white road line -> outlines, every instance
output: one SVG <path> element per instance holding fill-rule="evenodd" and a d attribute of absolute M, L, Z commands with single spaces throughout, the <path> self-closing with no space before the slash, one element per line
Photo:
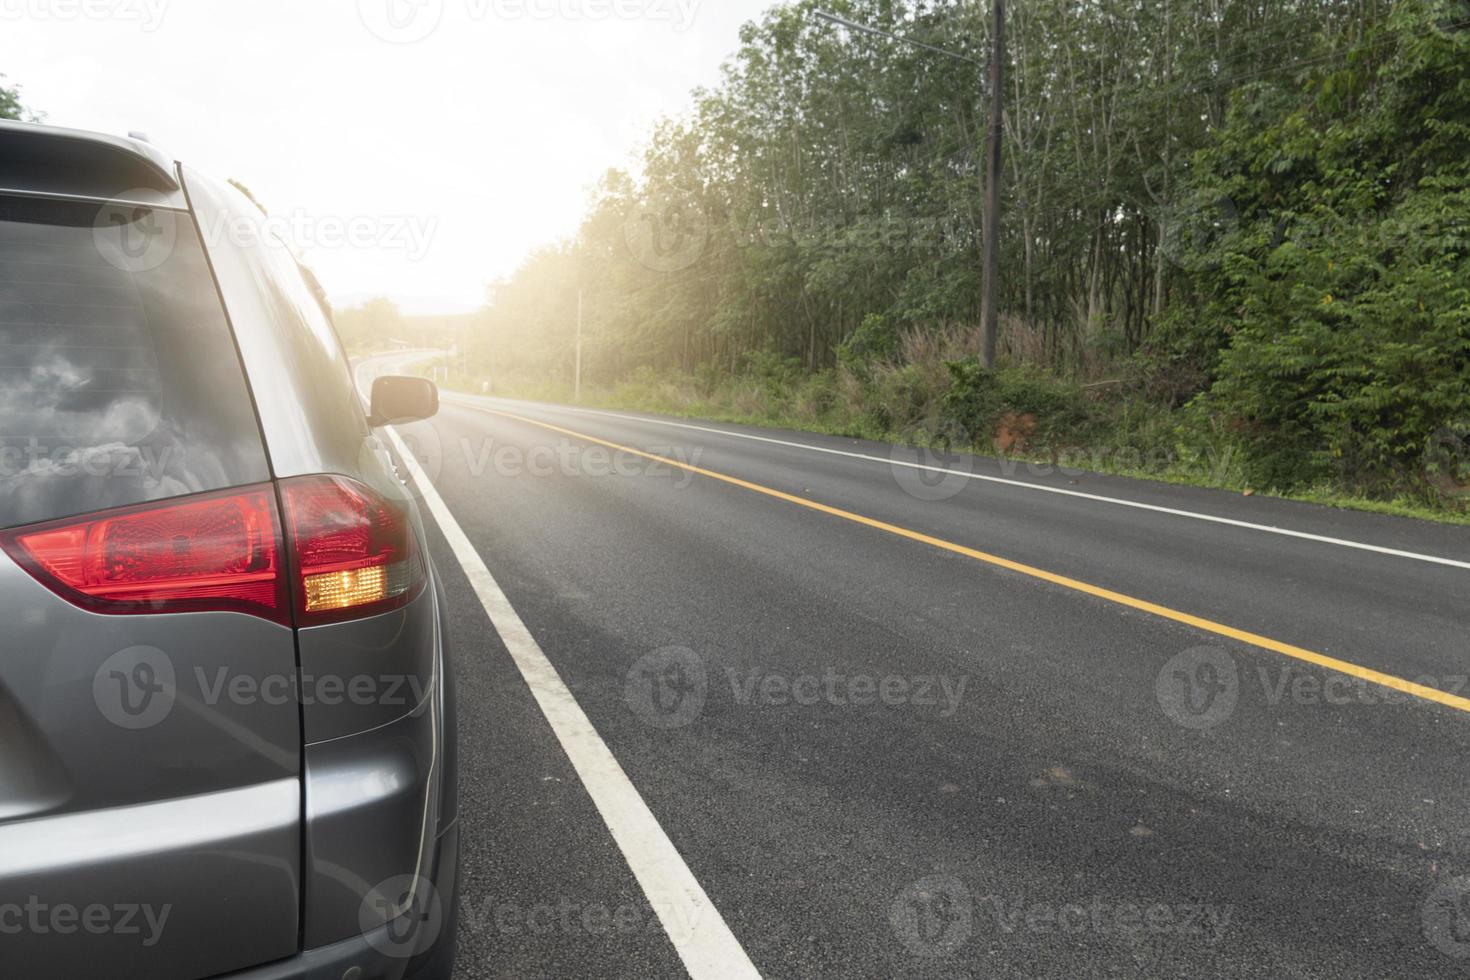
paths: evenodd
<path fill-rule="evenodd" d="M 1307 541 L 1462 569 L 1470 569 L 1470 562 L 1396 549 L 1201 513 L 1020 481 L 886 458 L 877 456 L 709 427 L 597 410 L 527 403 L 539 409 L 598 416 L 709 433 L 836 456 L 880 463 L 885 465 L 960 476 L 974 480 L 1042 492 L 1272 534 Z M 484 408 L 479 397 L 453 394 L 445 396 L 447 400 L 469 407 Z"/>
<path fill-rule="evenodd" d="M 761 977 L 753 964 L 621 767 L 499 587 L 492 574 L 399 435 L 391 429 L 386 429 L 429 509 L 464 570 L 484 608 L 670 938 L 687 971 L 694 980 Z"/>

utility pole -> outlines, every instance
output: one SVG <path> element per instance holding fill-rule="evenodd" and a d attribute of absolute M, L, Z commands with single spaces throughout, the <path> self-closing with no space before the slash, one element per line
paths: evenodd
<path fill-rule="evenodd" d="M 1004 0 L 992 0 L 994 13 L 993 42 L 989 71 L 990 113 L 987 156 L 986 197 L 983 237 L 984 265 L 982 307 L 981 364 L 988 369 L 993 369 L 996 358 L 998 331 L 999 239 L 1001 208 L 1000 184 L 1002 163 L 1004 54 Z"/>
<path fill-rule="evenodd" d="M 581 393 L 583 330 L 584 290 L 579 286 L 578 295 L 575 352 L 574 383 L 574 401 L 579 404 L 581 400 Z"/>
<path fill-rule="evenodd" d="M 983 367 L 993 369 L 996 360 L 998 325 L 1000 195 L 1003 119 L 1004 0 L 992 0 L 994 17 L 993 42 L 988 68 L 989 80 L 989 127 L 983 227 L 981 338 L 979 355 Z M 984 70 L 987 66 L 968 56 L 914 39 L 871 27 L 825 11 L 814 11 L 817 18 L 848 30 L 879 36 L 968 63 Z"/>

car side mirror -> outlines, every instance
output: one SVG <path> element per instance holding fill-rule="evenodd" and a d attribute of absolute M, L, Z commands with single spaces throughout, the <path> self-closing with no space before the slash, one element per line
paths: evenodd
<path fill-rule="evenodd" d="M 427 379 L 403 376 L 378 377 L 373 384 L 368 422 L 373 428 L 421 421 L 434 417 L 440 409 L 439 392 L 437 386 Z"/>

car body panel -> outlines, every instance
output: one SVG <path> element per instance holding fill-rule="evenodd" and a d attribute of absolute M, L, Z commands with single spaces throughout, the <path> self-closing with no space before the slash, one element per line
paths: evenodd
<path fill-rule="evenodd" d="M 437 617 L 432 594 L 427 590 L 403 608 L 372 618 L 300 630 L 299 643 L 303 682 L 305 736 L 308 746 L 384 727 L 416 711 L 433 693 L 437 670 Z"/>
<path fill-rule="evenodd" d="M 401 877 L 428 879 L 431 871 L 440 762 L 439 732 L 442 721 L 437 696 L 429 696 L 416 712 L 380 729 L 308 747 L 306 766 L 307 833 L 306 846 L 306 945 L 310 947 L 330 944 L 397 917 L 372 906 L 367 900 L 377 886 Z"/>
<path fill-rule="evenodd" d="M 0 193 L 125 202 L 182 211 L 188 207 L 179 184 L 174 163 L 154 146 L 139 140 L 51 126 L 0 120 Z"/>
<path fill-rule="evenodd" d="M 203 977 L 288 955 L 298 947 L 301 878 L 300 723 L 294 698 L 283 702 L 231 692 L 232 679 L 295 675 L 293 631 L 258 618 L 223 612 L 178 616 L 102 616 L 79 609 L 47 590 L 8 557 L 0 553 L 0 616 L 7 625 L 0 650 L 0 711 L 25 738 L 0 744 L 0 771 L 45 773 L 38 781 L 0 784 L 0 906 L 41 909 L 42 923 L 3 937 L 5 972 L 21 976 L 84 976 L 106 963 L 105 975 L 118 980 Z M 121 929 L 122 908 L 168 910 L 156 939 Z M 108 908 L 112 931 L 94 933 L 50 920 L 96 907 Z"/>

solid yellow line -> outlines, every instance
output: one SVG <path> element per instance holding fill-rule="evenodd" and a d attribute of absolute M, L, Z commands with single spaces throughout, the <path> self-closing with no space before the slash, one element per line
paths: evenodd
<path fill-rule="evenodd" d="M 947 551 L 1043 581 L 1266 650 L 1465 712 L 1470 712 L 1470 699 L 1233 627 L 941 539 L 741 479 L 533 419 L 497 410 L 483 409 L 489 413 L 525 423 L 673 467 Z"/>

